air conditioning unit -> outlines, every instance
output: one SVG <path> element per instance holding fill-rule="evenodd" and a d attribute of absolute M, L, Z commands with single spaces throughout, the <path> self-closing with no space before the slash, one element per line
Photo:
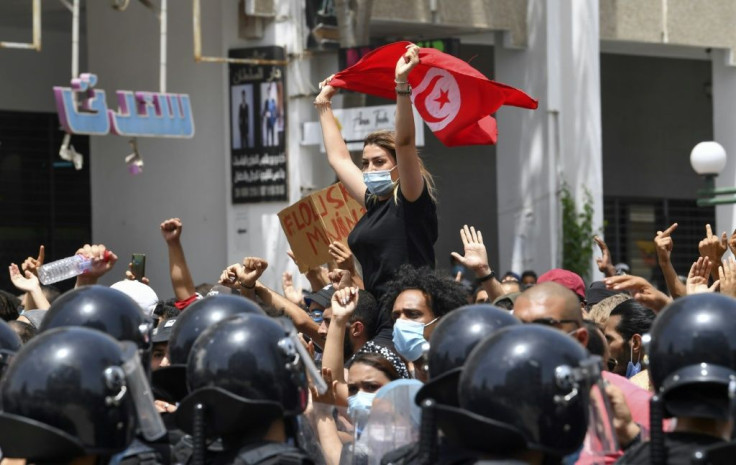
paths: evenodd
<path fill-rule="evenodd" d="M 276 0 L 245 0 L 245 14 L 249 16 L 272 18 L 276 16 Z"/>

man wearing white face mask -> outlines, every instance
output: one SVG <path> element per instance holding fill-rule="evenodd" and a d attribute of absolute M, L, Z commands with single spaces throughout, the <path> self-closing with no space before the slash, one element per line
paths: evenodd
<path fill-rule="evenodd" d="M 415 378 L 424 379 L 422 363 L 418 363 L 423 354 L 423 346 L 429 340 L 441 317 L 453 310 L 466 304 L 467 300 L 462 285 L 448 277 L 439 275 L 425 268 L 419 269 L 406 265 L 398 269 L 397 278 L 388 284 L 381 311 L 391 315 L 394 322 L 393 333 L 393 341 L 396 351 L 407 360 L 414 363 Z"/>

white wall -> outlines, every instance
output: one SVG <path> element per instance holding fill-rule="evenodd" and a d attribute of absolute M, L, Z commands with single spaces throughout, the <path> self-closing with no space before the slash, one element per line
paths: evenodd
<path fill-rule="evenodd" d="M 723 50 L 713 50 L 713 82 L 712 86 L 713 98 L 713 127 L 714 139 L 724 147 L 728 156 L 726 166 L 722 173 L 716 178 L 716 186 L 723 188 L 736 186 L 736 118 L 734 114 L 734 104 L 736 100 L 736 67 L 727 64 L 728 51 Z M 722 205 L 716 207 L 716 231 L 727 231 L 729 235 L 736 224 L 736 204 L 732 205 Z"/>
<path fill-rule="evenodd" d="M 94 241 L 104 243 L 121 257 L 121 264 L 107 282 L 117 280 L 124 269 L 132 252 L 147 253 L 147 274 L 161 298 L 172 297 L 166 247 L 159 231 L 159 222 L 170 217 L 180 216 L 184 222 L 183 244 L 195 283 L 214 282 L 227 262 L 226 258 L 226 164 L 229 158 L 225 145 L 227 120 L 223 111 L 225 70 L 221 64 L 196 64 L 193 59 L 191 2 L 169 2 L 168 35 L 168 92 L 190 94 L 196 130 L 195 138 L 179 140 L 140 138 L 138 144 L 145 163 L 144 172 L 137 176 L 130 176 L 123 159 L 130 151 L 127 139 L 117 136 L 91 137 L 92 236 Z M 159 31 L 157 18 L 137 2 L 132 2 L 127 11 L 117 12 L 106 2 L 87 2 L 87 43 L 89 62 L 88 70 L 98 75 L 98 87 L 107 91 L 109 105 L 114 108 L 116 104 L 112 97 L 115 90 L 158 90 Z M 202 14 L 205 48 L 219 54 L 223 32 L 220 23 L 226 5 L 234 8 L 234 2 L 223 0 L 208 0 Z"/>
<path fill-rule="evenodd" d="M 71 32 L 61 32 L 42 30 L 42 52 L 17 49 L 0 49 L 0 90 L 0 109 L 14 111 L 56 112 L 52 88 L 56 85 L 69 86 L 71 75 Z M 27 29 L 0 28 L 0 41 L 31 42 L 32 36 L 29 22 Z M 80 58 L 80 63 L 87 61 L 83 49 Z"/>
<path fill-rule="evenodd" d="M 497 164 L 499 243 L 501 268 L 509 267 L 516 270 L 533 269 L 540 273 L 561 264 L 561 230 L 558 192 L 563 180 L 567 181 L 577 198 L 582 198 L 582 187 L 587 187 L 593 195 L 595 206 L 595 226 L 600 227 L 602 219 L 601 129 L 598 24 L 598 7 L 596 2 L 579 2 L 530 0 L 527 19 L 529 27 L 528 48 L 523 50 L 495 47 L 495 79 L 522 89 L 540 101 L 536 112 L 504 106 L 497 114 L 499 133 Z"/>

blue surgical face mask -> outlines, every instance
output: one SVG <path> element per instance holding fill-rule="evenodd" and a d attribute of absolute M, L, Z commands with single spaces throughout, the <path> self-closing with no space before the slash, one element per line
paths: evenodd
<path fill-rule="evenodd" d="M 379 171 L 363 172 L 363 178 L 369 193 L 379 196 L 385 196 L 390 194 L 394 187 L 394 183 L 391 177 L 391 170 L 383 170 Z"/>
<path fill-rule="evenodd" d="M 369 393 L 359 390 L 357 394 L 348 397 L 348 416 L 355 421 L 359 417 L 364 418 L 370 413 L 373 400 L 375 397 L 376 393 Z"/>
<path fill-rule="evenodd" d="M 436 318 L 426 325 L 422 323 L 404 319 L 398 319 L 394 322 L 393 333 L 393 342 L 396 350 L 401 356 L 410 361 L 416 361 L 421 357 L 423 345 L 427 342 L 424 336 L 424 328 L 436 322 Z"/>
<path fill-rule="evenodd" d="M 627 380 L 642 371 L 640 360 L 637 361 L 635 365 L 633 362 L 633 345 L 631 345 L 630 360 L 627 365 L 626 376 Z"/>

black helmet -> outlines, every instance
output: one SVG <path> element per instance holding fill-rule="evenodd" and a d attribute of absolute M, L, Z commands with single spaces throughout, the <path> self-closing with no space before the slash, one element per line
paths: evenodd
<path fill-rule="evenodd" d="M 128 378 L 129 366 L 130 360 L 140 368 L 136 347 L 131 343 L 121 343 L 101 332 L 81 327 L 67 327 L 47 331 L 31 340 L 14 358 L 6 373 L 0 394 L 3 409 L 0 413 L 0 446 L 5 456 L 23 458 L 29 461 L 60 461 L 86 455 L 111 455 L 126 448 L 133 439 L 136 428 L 135 388 Z"/>
<path fill-rule="evenodd" d="M 456 414 L 455 429 L 443 431 L 452 441 L 471 449 L 500 454 L 523 450 L 537 450 L 551 456 L 560 457 L 576 451 L 583 442 L 587 432 L 589 413 L 590 390 L 600 379 L 600 357 L 590 355 L 577 341 L 560 331 L 537 325 L 519 325 L 501 329 L 477 345 L 468 358 L 460 378 L 458 394 L 460 409 L 437 405 L 438 410 L 447 410 Z"/>
<path fill-rule="evenodd" d="M 1 377 L 12 357 L 22 346 L 22 342 L 16 332 L 4 320 L 0 320 L 0 375 Z"/>
<path fill-rule="evenodd" d="M 660 396 L 665 408 L 664 416 L 690 416 L 721 419 L 727 419 L 729 412 L 728 385 L 736 380 L 736 300 L 718 293 L 703 293 L 684 297 L 676 300 L 661 312 L 652 325 L 647 345 L 648 367 L 655 392 Z"/>
<path fill-rule="evenodd" d="M 290 325 L 286 322 L 260 315 L 242 315 L 229 318 L 204 331 L 197 339 L 190 354 L 187 369 L 187 379 L 191 393 L 182 402 L 177 412 L 177 422 L 184 431 L 191 432 L 196 404 L 203 404 L 207 436 L 235 433 L 254 426 L 243 424 L 243 418 L 255 418 L 270 420 L 280 417 L 292 417 L 302 413 L 307 404 L 308 392 L 304 364 L 290 335 Z"/>
<path fill-rule="evenodd" d="M 439 321 L 438 325 L 431 337 L 428 356 L 429 380 L 419 391 L 416 396 L 416 403 L 420 404 L 424 399 L 431 398 L 440 404 L 457 406 L 457 387 L 462 367 L 470 353 L 477 344 L 500 328 L 521 323 L 506 310 L 487 304 L 475 304 L 461 307 L 451 312 Z"/>
<path fill-rule="evenodd" d="M 228 317 L 240 314 L 252 314 L 265 315 L 264 311 L 254 302 L 249 299 L 239 296 L 219 294 L 205 298 L 194 303 L 181 313 L 172 329 L 168 346 L 170 366 L 160 368 L 152 373 L 152 383 L 159 397 L 170 402 L 178 402 L 188 393 L 186 385 L 186 364 L 192 346 L 199 335 L 206 329 Z"/>
<path fill-rule="evenodd" d="M 73 326 L 81 326 L 99 330 L 111 336 L 119 341 L 129 341 L 135 343 L 143 353 L 149 353 L 151 348 L 152 321 L 143 312 L 140 307 L 132 298 L 120 291 L 99 285 L 81 287 L 67 292 L 56 299 L 47 312 L 39 328 L 39 333 L 55 328 Z"/>

